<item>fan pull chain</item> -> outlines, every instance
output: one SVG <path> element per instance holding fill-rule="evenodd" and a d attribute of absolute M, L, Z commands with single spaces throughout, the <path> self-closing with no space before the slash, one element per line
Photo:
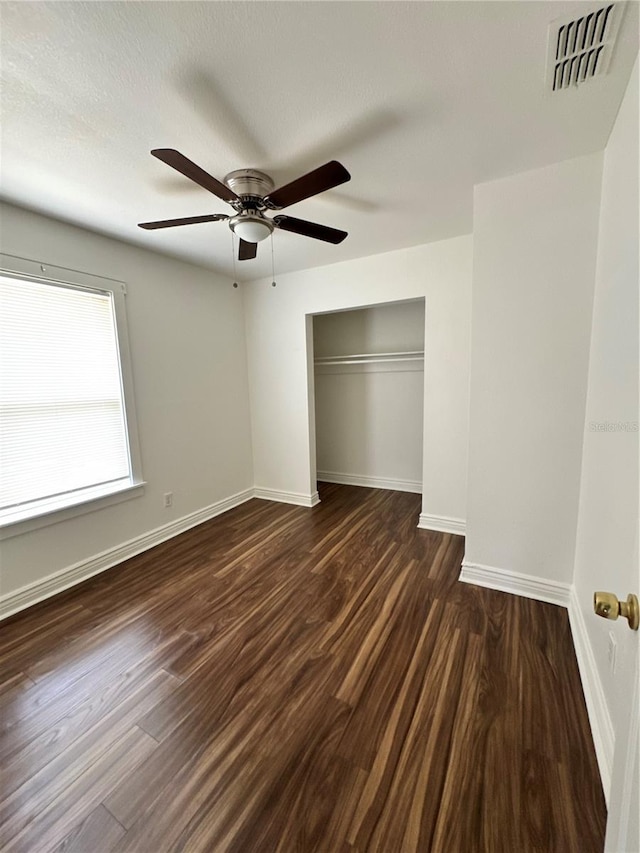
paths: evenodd
<path fill-rule="evenodd" d="M 234 239 L 234 232 L 230 229 L 231 239 L 232 253 L 233 275 L 234 280 L 233 285 L 234 288 L 238 288 L 237 276 L 236 269 L 236 257 Z"/>
<path fill-rule="evenodd" d="M 270 236 L 271 246 L 271 255 L 272 277 L 272 287 L 276 287 L 275 274 L 274 254 L 274 250 L 273 231 Z"/>

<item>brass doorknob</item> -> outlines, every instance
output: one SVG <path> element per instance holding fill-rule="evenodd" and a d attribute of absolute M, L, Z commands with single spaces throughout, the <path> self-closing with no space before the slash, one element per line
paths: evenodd
<path fill-rule="evenodd" d="M 597 615 L 612 620 L 616 620 L 620 615 L 628 620 L 629 627 L 633 630 L 638 630 L 640 623 L 640 608 L 637 596 L 633 594 L 629 594 L 626 601 L 619 601 L 617 597 L 613 594 L 608 592 L 594 592 L 594 610 Z"/>

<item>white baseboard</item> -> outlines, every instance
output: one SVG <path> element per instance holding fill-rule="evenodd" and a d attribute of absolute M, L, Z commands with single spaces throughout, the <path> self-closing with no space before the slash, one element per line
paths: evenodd
<path fill-rule="evenodd" d="M 301 506 L 306 507 L 314 507 L 320 503 L 319 493 L 316 491 L 310 495 L 302 493 L 280 491 L 266 488 L 257 487 L 253 489 L 253 496 L 260 499 Z"/>
<path fill-rule="evenodd" d="M 455 518 L 421 513 L 419 517 L 418 528 L 428 530 L 454 534 L 464 536 L 466 531 L 466 524 L 464 519 Z"/>
<path fill-rule="evenodd" d="M 358 486 L 368 488 L 382 489 L 422 494 L 422 483 L 418 481 L 409 481 L 386 478 L 366 476 L 337 472 L 317 471 L 317 480 L 330 483 Z"/>
<path fill-rule="evenodd" d="M 463 560 L 459 580 L 463 582 L 567 607 L 568 607 L 571 585 L 538 577 L 474 563 Z"/>
<path fill-rule="evenodd" d="M 167 540 L 231 509 L 254 497 L 254 489 L 247 489 L 150 531 L 113 548 L 109 549 L 5 595 L 0 597 L 0 620 L 7 617 L 69 588 Z"/>
<path fill-rule="evenodd" d="M 608 806 L 611 781 L 615 741 L 614 730 L 608 710 L 605 694 L 587 632 L 583 614 L 575 587 L 571 587 L 568 611 L 571 629 L 596 753 L 605 799 Z"/>

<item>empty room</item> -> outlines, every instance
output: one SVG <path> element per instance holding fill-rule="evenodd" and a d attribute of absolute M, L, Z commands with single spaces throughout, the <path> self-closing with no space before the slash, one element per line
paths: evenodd
<path fill-rule="evenodd" d="M 0 1 L 0 848 L 11 853 L 640 853 L 639 274 L 639 3 L 572 0 L 228 0 L 22 2 Z"/>

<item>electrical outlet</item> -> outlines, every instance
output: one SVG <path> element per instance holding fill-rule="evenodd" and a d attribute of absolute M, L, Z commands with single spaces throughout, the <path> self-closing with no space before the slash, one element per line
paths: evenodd
<path fill-rule="evenodd" d="M 164 508 L 168 508 L 172 507 L 173 503 L 173 495 L 172 491 L 164 494 Z"/>
<path fill-rule="evenodd" d="M 617 642 L 615 634 L 613 632 L 609 632 L 608 639 L 608 660 L 609 664 L 610 672 L 615 675 L 616 667 L 616 662 Z"/>

